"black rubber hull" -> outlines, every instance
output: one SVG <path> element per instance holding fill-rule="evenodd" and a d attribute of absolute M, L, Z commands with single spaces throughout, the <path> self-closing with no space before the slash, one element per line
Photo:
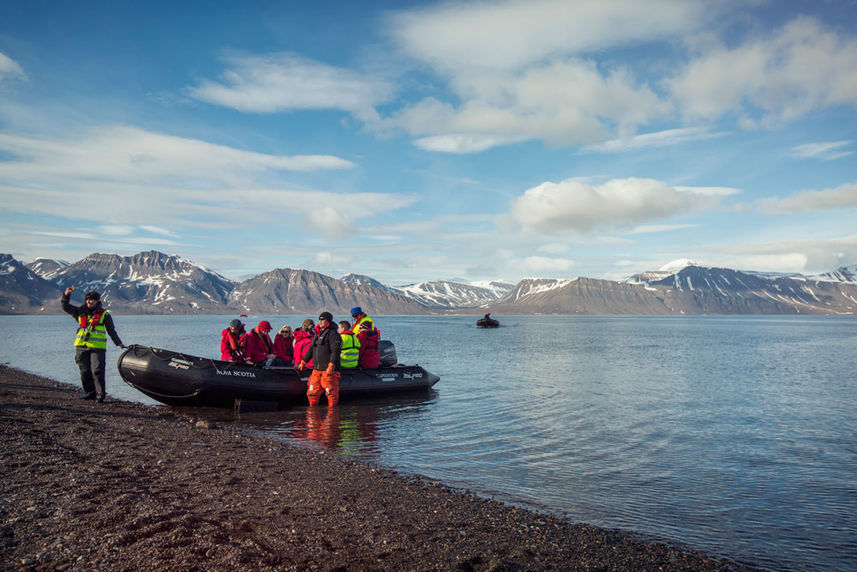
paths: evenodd
<path fill-rule="evenodd" d="M 480 328 L 495 328 L 500 326 L 499 321 L 492 319 L 487 319 L 487 320 L 483 318 L 477 321 L 476 326 Z"/>
<path fill-rule="evenodd" d="M 209 406 L 232 407 L 236 399 L 254 401 L 266 401 L 284 404 L 306 404 L 306 390 L 309 371 L 300 372 L 292 367 L 271 369 L 198 357 L 163 349 L 141 346 L 131 346 L 118 358 L 118 369 L 123 380 L 146 395 L 162 403 L 177 406 Z M 401 392 L 426 391 L 439 381 L 439 377 L 428 372 L 419 366 L 396 365 L 377 369 L 350 369 L 341 371 L 340 400 L 348 400 L 363 396 L 385 396 Z"/>

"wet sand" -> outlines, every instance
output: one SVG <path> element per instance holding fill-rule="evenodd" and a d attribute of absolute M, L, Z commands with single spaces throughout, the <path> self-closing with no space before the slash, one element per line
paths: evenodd
<path fill-rule="evenodd" d="M 630 533 L 577 524 L 453 490 L 425 478 L 404 476 L 342 459 L 331 452 L 294 447 L 232 427 L 191 419 L 178 410 L 112 400 L 102 404 L 78 399 L 78 388 L 0 365 L 0 474 L 0 567 L 5 570 L 515 570 L 746 570 L 746 566 L 689 549 L 648 541 Z"/>

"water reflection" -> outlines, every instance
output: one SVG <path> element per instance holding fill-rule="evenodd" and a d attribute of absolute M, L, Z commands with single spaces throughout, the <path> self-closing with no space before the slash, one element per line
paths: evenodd
<path fill-rule="evenodd" d="M 312 407 L 300 406 L 279 410 L 272 404 L 255 403 L 244 404 L 237 410 L 198 407 L 177 409 L 181 414 L 224 424 L 233 424 L 262 433 L 293 445 L 326 448 L 349 459 L 370 462 L 378 462 L 386 448 L 405 434 L 420 430 L 413 420 L 426 417 L 431 408 L 437 401 L 437 392 L 433 390 L 427 393 L 407 394 L 401 397 L 354 401 L 347 401 L 333 408 L 322 405 Z"/>

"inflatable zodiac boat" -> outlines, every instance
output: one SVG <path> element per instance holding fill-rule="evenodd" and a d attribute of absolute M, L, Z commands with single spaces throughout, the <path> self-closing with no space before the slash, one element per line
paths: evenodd
<path fill-rule="evenodd" d="M 123 380 L 144 394 L 160 402 L 175 406 L 209 406 L 232 407 L 236 400 L 276 402 L 280 404 L 306 404 L 306 390 L 310 370 L 299 371 L 293 367 L 278 367 L 264 368 L 236 362 L 229 362 L 199 357 L 152 347 L 132 345 L 118 358 L 118 369 Z M 382 341 L 382 365 L 377 369 L 342 369 L 340 384 L 340 400 L 348 400 L 362 396 L 387 396 L 401 392 L 427 391 L 439 381 L 439 377 L 416 365 L 405 365 L 389 362 L 391 353 L 395 363 L 395 350 L 390 342 Z"/>

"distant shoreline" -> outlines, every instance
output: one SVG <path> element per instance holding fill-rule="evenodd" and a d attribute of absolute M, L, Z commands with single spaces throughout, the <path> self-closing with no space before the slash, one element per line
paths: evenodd
<path fill-rule="evenodd" d="M 294 447 L 231 427 L 195 420 L 175 410 L 109 399 L 104 405 L 78 399 L 75 387 L 0 365 L 0 423 L 2 462 L 0 489 L 2 568 L 99 569 L 130 570 L 143 568 L 280 570 L 284 569 L 481 570 L 514 569 L 563 570 L 584 569 L 745 570 L 747 566 L 685 548 L 644 541 L 636 534 L 577 524 L 455 491 L 423 477 L 410 477 L 344 460 L 332 453 Z"/>

